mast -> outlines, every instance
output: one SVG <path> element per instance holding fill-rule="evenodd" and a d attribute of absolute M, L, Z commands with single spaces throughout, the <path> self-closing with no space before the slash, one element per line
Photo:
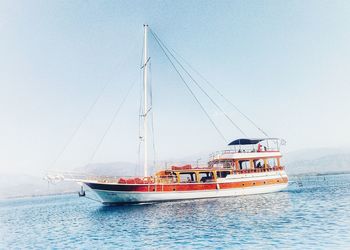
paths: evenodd
<path fill-rule="evenodd" d="M 144 95 L 144 122 L 143 126 L 144 134 L 143 139 L 144 137 L 144 176 L 145 178 L 148 174 L 148 147 L 147 149 L 148 143 L 148 130 L 147 117 L 149 109 L 148 106 L 148 88 L 147 84 L 148 62 L 148 43 L 147 45 L 148 25 L 144 23 L 144 47 L 143 64 L 144 62 L 143 69 L 143 75 Z"/>

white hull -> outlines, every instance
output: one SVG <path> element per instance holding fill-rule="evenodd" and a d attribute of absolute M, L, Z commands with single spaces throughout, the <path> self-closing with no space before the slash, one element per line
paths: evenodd
<path fill-rule="evenodd" d="M 214 198 L 247 195 L 269 193 L 276 192 L 280 191 L 288 186 L 288 183 L 284 183 L 278 184 L 259 186 L 240 188 L 236 188 L 220 190 L 191 191 L 171 192 L 133 192 L 117 191 L 93 190 L 99 198 L 102 203 L 105 204 L 138 203 L 151 202 L 174 201 L 178 200 L 199 199 Z"/>

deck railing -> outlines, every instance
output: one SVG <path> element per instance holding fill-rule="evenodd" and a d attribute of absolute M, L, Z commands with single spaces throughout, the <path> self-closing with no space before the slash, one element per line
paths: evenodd
<path fill-rule="evenodd" d="M 269 147 L 271 148 L 266 148 L 259 150 L 254 148 L 252 149 L 233 149 L 222 150 L 216 151 L 209 155 L 224 154 L 228 154 L 241 153 L 245 153 L 262 152 L 260 153 L 267 152 L 274 152 L 279 151 L 275 148 Z"/>
<path fill-rule="evenodd" d="M 267 148 L 262 150 L 252 149 L 233 149 L 216 151 L 209 155 L 209 160 L 212 160 L 218 157 L 224 156 L 225 155 L 243 153 L 261 153 L 276 152 L 280 152 L 275 148 Z"/>
<path fill-rule="evenodd" d="M 51 182 L 67 181 L 84 182 L 94 181 L 92 182 L 111 184 L 164 184 L 177 183 L 176 175 L 170 175 L 150 177 L 139 177 L 131 176 L 127 177 L 109 176 L 101 176 L 89 174 L 85 174 L 68 172 L 61 172 L 63 173 L 48 174 L 45 179 Z M 201 171 L 199 170 L 208 171 L 230 171 L 230 174 L 236 175 L 240 174 L 265 173 L 276 171 L 281 171 L 285 168 L 281 166 L 282 167 L 261 168 L 249 169 L 235 170 L 231 168 L 230 169 L 220 168 L 215 168 L 209 169 L 197 168 L 185 169 L 188 171 Z M 180 171 L 182 170 L 174 170 L 174 172 Z"/>

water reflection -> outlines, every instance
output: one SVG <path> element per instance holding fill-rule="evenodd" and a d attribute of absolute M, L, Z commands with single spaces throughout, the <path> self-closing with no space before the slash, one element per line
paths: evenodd
<path fill-rule="evenodd" d="M 123 213 L 143 212 L 145 213 L 155 211 L 158 216 L 163 213 L 167 213 L 167 216 L 178 217 L 180 218 L 189 214 L 191 215 L 196 214 L 205 214 L 215 212 L 219 212 L 218 216 L 227 212 L 233 212 L 245 216 L 249 216 L 262 213 L 267 214 L 278 214 L 287 210 L 290 205 L 289 192 L 280 192 L 276 193 L 257 195 L 242 196 L 223 198 L 205 199 L 182 201 L 152 203 L 148 203 L 116 206 L 100 206 L 94 211 L 92 211 L 92 215 L 96 215 L 99 216 L 103 214 L 116 213 Z"/>

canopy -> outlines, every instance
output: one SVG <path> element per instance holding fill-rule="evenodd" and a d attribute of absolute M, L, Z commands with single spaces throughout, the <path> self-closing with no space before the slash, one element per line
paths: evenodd
<path fill-rule="evenodd" d="M 241 139 L 237 139 L 228 144 L 229 145 L 247 145 L 256 144 L 266 139 L 253 139 L 243 138 Z"/>
<path fill-rule="evenodd" d="M 228 144 L 229 146 L 234 145 L 249 145 L 256 144 L 262 141 L 267 140 L 278 140 L 278 138 L 262 138 L 258 139 L 256 138 L 252 139 L 246 138 L 240 138 L 242 139 L 237 139 Z"/>

